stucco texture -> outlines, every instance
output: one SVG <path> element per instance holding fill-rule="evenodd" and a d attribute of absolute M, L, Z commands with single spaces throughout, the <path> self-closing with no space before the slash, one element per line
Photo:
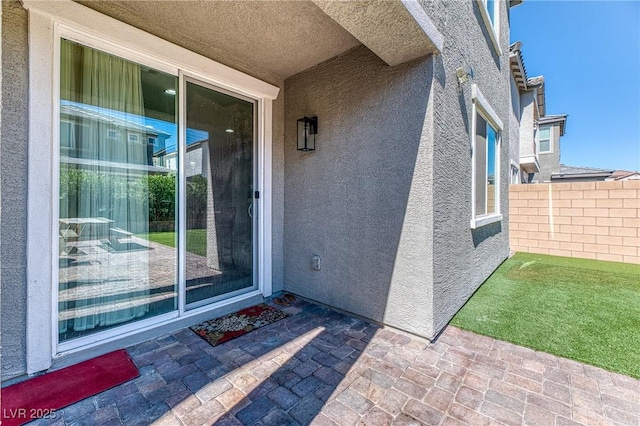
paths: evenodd
<path fill-rule="evenodd" d="M 441 330 L 478 287 L 508 255 L 509 115 L 510 72 L 508 59 L 509 26 L 507 3 L 497 1 L 500 32 L 497 37 L 503 53 L 496 52 L 480 12 L 481 2 L 454 2 L 439 0 L 425 3 L 428 12 L 441 32 L 446 34 L 443 54 L 436 57 L 434 90 L 435 102 L 435 120 L 433 184 L 434 221 L 433 248 L 434 279 L 433 288 L 434 330 Z M 504 220 L 474 230 L 470 229 L 472 181 L 472 162 L 471 139 L 472 107 L 471 84 L 476 84 L 504 124 L 501 134 L 500 167 L 500 211 L 504 216 Z M 472 71 L 469 81 L 459 86 L 455 71 L 459 66 Z"/>
<path fill-rule="evenodd" d="M 17 1 L 2 1 L 2 122 L 0 149 L 0 201 L 1 205 L 0 222 L 0 259 L 1 305 L 2 343 L 2 378 L 7 379 L 21 374 L 27 369 L 24 350 L 26 343 L 26 273 L 27 139 L 28 76 L 27 71 L 27 14 Z"/>
<path fill-rule="evenodd" d="M 524 155 L 531 156 L 535 154 L 534 134 L 533 130 L 535 121 L 536 96 L 537 92 L 535 89 L 521 94 L 520 99 L 521 112 L 520 125 L 521 132 L 519 133 L 520 151 Z"/>
<path fill-rule="evenodd" d="M 285 80 L 285 206 L 284 269 L 285 289 L 325 304 L 422 335 L 431 335 L 432 265 L 431 176 L 432 136 L 431 87 L 433 63 L 431 58 L 420 59 L 400 66 L 390 67 L 365 47 L 360 47 Z M 316 138 L 316 151 L 307 153 L 296 150 L 296 120 L 304 116 L 318 116 L 318 134 Z M 315 271 L 310 267 L 313 255 L 321 256 L 321 270 Z"/>
<path fill-rule="evenodd" d="M 129 0 L 91 1 L 81 0 L 82 4 L 129 24 L 137 27 L 253 76 L 257 77 L 275 85 L 284 78 L 324 61 L 360 44 L 356 38 L 327 16 L 311 1 L 221 1 L 199 0 L 168 1 L 159 0 Z"/>
<path fill-rule="evenodd" d="M 284 270 L 285 290 L 429 338 L 434 338 L 485 279 L 508 255 L 508 219 L 510 76 L 508 61 L 508 13 L 506 3 L 499 4 L 501 54 L 495 50 L 480 12 L 481 2 L 424 2 L 423 7 L 445 39 L 443 53 L 390 68 L 363 46 L 285 80 L 285 205 Z M 503 123 L 500 156 L 500 212 L 505 216 L 502 221 L 470 230 L 472 182 L 471 124 L 472 120 L 471 85 L 476 83 Z M 315 153 L 296 152 L 296 118 L 318 115 L 319 125 Z M 455 69 L 462 66 L 471 73 L 470 81 L 459 86 Z M 310 262 L 315 254 L 322 258 L 322 269 L 314 272 Z"/>

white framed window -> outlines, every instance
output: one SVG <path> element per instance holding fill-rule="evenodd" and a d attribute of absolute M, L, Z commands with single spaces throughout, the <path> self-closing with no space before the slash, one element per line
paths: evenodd
<path fill-rule="evenodd" d="M 76 148 L 77 132 L 76 126 L 70 121 L 61 120 L 59 126 L 60 124 L 60 135 L 61 147 L 66 147 L 71 149 Z"/>
<path fill-rule="evenodd" d="M 135 133 L 128 133 L 128 142 L 133 143 L 138 143 L 139 141 L 139 135 Z"/>
<path fill-rule="evenodd" d="M 472 87 L 472 97 L 473 101 L 472 112 L 472 133 L 471 137 L 472 153 L 472 217 L 469 223 L 472 229 L 496 222 L 501 221 L 503 217 L 500 211 L 501 134 L 503 127 L 501 120 L 475 83 Z"/>
<path fill-rule="evenodd" d="M 545 126 L 539 128 L 537 133 L 538 139 L 539 153 L 552 153 L 551 140 L 551 129 L 549 126 Z"/>
<path fill-rule="evenodd" d="M 28 259 L 39 259 L 27 263 L 27 372 L 32 373 L 48 369 L 55 358 L 96 346 L 113 347 L 119 339 L 127 338 L 141 331 L 161 330 L 180 319 L 204 316 L 208 311 L 260 294 L 271 295 L 271 157 L 272 101 L 278 96 L 278 88 L 87 8 L 72 1 L 44 2 L 24 0 L 23 4 L 29 12 L 29 100 L 28 229 Z M 76 68 L 64 67 L 62 39 L 78 43 L 80 49 L 96 49 L 135 64 L 141 64 L 173 76 L 184 85 L 186 76 L 252 100 L 255 106 L 256 162 L 256 184 L 260 191 L 260 199 L 255 199 L 253 209 L 259 209 L 256 240 L 259 289 L 254 291 L 187 311 L 183 301 L 176 310 L 131 324 L 118 325 L 119 332 L 106 331 L 67 342 L 59 342 L 59 304 L 65 302 L 59 283 L 59 256 L 77 247 L 61 238 L 61 224 L 96 235 L 96 241 L 104 241 L 100 232 L 121 233 L 120 238 L 126 240 L 138 231 L 125 232 L 104 212 L 93 213 L 89 226 L 82 215 L 69 219 L 61 215 L 60 187 L 68 181 L 61 181 L 61 167 L 65 164 L 83 167 L 113 167 L 113 163 L 123 159 L 86 157 L 94 151 L 77 159 L 64 159 L 60 147 L 84 142 L 60 119 L 62 99 L 67 99 L 62 92 L 61 78 L 71 75 Z M 130 166 L 131 170 L 148 170 L 149 154 L 140 150 L 122 153 L 122 158 L 140 163 Z M 86 116 L 95 115 L 99 105 L 93 105 L 80 112 Z M 92 132 L 90 138 L 110 136 L 107 132 Z M 89 149 L 96 145 L 93 140 L 82 137 Z M 178 283 L 184 289 L 184 266 Z M 184 183 L 184 171 L 178 170 L 179 179 Z M 179 245 L 184 253 L 185 241 L 180 240 Z M 134 227 L 142 222 L 128 220 Z M 105 150 L 93 150 L 102 156 Z M 114 173 L 115 178 L 126 175 Z M 142 137 L 136 134 L 137 143 Z"/>
<path fill-rule="evenodd" d="M 480 12 L 490 37 L 492 44 L 498 55 L 502 55 L 502 50 L 499 43 L 500 27 L 500 0 L 477 0 Z"/>
<path fill-rule="evenodd" d="M 512 161 L 511 166 L 511 170 L 510 183 L 513 184 L 517 184 L 521 183 L 520 172 L 518 165 L 516 164 Z"/>

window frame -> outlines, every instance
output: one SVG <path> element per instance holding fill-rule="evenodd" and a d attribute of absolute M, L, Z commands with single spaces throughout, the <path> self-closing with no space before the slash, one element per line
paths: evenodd
<path fill-rule="evenodd" d="M 29 133 L 27 239 L 27 328 L 26 362 L 28 374 L 48 369 L 56 358 L 83 358 L 75 354 L 90 348 L 97 348 L 87 352 L 104 351 L 121 345 L 123 340 L 133 342 L 136 336 L 150 336 L 170 329 L 169 324 L 176 328 L 206 317 L 212 311 L 261 294 L 267 296 L 272 293 L 271 270 L 271 195 L 272 133 L 272 102 L 278 96 L 279 88 L 207 58 L 69 0 L 50 2 L 23 0 L 23 4 L 29 13 Z M 183 82 L 185 74 L 234 93 L 254 99 L 258 105 L 256 113 L 258 121 L 257 135 L 259 154 L 256 159 L 259 172 L 258 185 L 262 195 L 254 202 L 259 204 L 259 234 L 256 243 L 259 250 L 258 263 L 258 290 L 187 312 L 181 310 L 118 328 L 118 333 L 85 339 L 74 346 L 57 344 L 58 227 L 59 203 L 58 198 L 59 172 L 59 122 L 60 38 L 71 40 L 175 75 Z"/>
<path fill-rule="evenodd" d="M 138 143 L 140 142 L 140 138 L 138 134 L 137 133 L 129 132 L 127 134 L 127 142 L 130 143 Z"/>
<path fill-rule="evenodd" d="M 472 84 L 472 129 L 470 137 L 471 141 L 471 171 L 472 175 L 471 194 L 471 211 L 470 228 L 475 229 L 493 223 L 502 221 L 503 217 L 501 209 L 502 158 L 502 133 L 504 127 L 502 121 L 480 90 L 476 84 Z M 476 187 L 478 183 L 476 180 L 476 118 L 478 114 L 488 123 L 486 124 L 492 126 L 496 133 L 496 147 L 495 151 L 496 171 L 495 212 L 478 215 L 476 211 Z"/>
<path fill-rule="evenodd" d="M 492 45 L 499 57 L 502 55 L 502 50 L 499 43 L 500 37 L 500 20 L 501 16 L 500 11 L 500 0 L 493 0 L 493 21 L 488 10 L 488 0 L 476 0 L 481 15 L 490 37 Z"/>
<path fill-rule="evenodd" d="M 510 160 L 510 164 L 511 166 L 510 170 L 509 183 L 512 184 L 520 184 L 521 182 L 521 176 L 519 164 L 515 161 L 514 160 Z M 515 178 L 515 182 L 513 181 Z"/>
<path fill-rule="evenodd" d="M 548 125 L 544 125 L 540 126 L 540 124 L 538 127 L 536 137 L 537 135 L 537 143 L 540 155 L 541 154 L 546 154 L 553 153 L 552 138 L 552 133 L 553 129 L 552 126 Z M 545 137 L 545 139 L 541 139 L 540 136 L 541 130 L 544 128 L 549 130 L 549 135 L 548 139 L 549 142 L 549 150 L 542 150 L 541 140 L 542 141 L 543 140 L 547 140 Z"/>

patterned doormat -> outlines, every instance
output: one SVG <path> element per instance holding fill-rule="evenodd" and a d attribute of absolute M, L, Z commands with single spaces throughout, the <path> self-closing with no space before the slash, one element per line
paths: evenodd
<path fill-rule="evenodd" d="M 239 311 L 231 314 L 190 327 L 193 331 L 212 345 L 216 346 L 252 331 L 290 316 L 291 315 L 265 304 L 260 304 Z"/>

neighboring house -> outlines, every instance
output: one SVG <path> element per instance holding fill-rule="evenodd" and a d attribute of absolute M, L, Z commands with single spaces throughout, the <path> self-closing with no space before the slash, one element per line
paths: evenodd
<path fill-rule="evenodd" d="M 635 180 L 640 179 L 640 172 L 628 171 L 620 170 L 616 170 L 608 177 L 604 180 L 614 180 L 618 181 L 629 180 Z"/>
<path fill-rule="evenodd" d="M 591 181 L 619 181 L 640 179 L 640 172 L 604 169 L 588 167 L 579 167 L 560 164 L 559 171 L 551 175 L 551 182 L 568 182 Z"/>
<path fill-rule="evenodd" d="M 530 183 L 536 173 L 540 173 L 540 167 L 538 135 L 538 123 L 545 114 L 545 101 L 544 76 L 528 78 L 522 52 L 522 42 L 517 42 L 510 45 L 510 69 L 511 97 L 510 126 L 510 184 Z"/>
<path fill-rule="evenodd" d="M 524 62 L 521 42 L 516 42 L 510 45 L 510 58 L 511 80 L 510 144 L 511 184 L 550 182 L 552 173 L 557 172 L 560 166 L 560 138 L 565 134 L 567 115 L 546 115 L 545 80 L 543 76 L 528 78 Z"/>
<path fill-rule="evenodd" d="M 60 150 L 61 162 L 68 163 L 88 163 L 101 161 L 101 154 L 97 149 L 96 139 L 106 140 L 112 147 L 140 146 L 138 150 L 121 149 L 123 155 L 140 152 L 140 158 L 134 160 L 121 158 L 117 159 L 118 162 L 129 161 L 145 165 L 140 169 L 149 172 L 154 172 L 154 167 L 161 167 L 155 172 L 166 172 L 162 158 L 166 153 L 166 144 L 171 135 L 146 123 L 142 117 L 130 117 L 130 121 L 120 117 L 117 113 L 72 103 L 60 103 Z"/>
<path fill-rule="evenodd" d="M 531 180 L 532 183 L 541 183 L 553 180 L 553 174 L 560 171 L 561 142 L 561 138 L 565 133 L 567 115 L 547 115 L 540 118 L 538 122 L 537 135 L 537 140 L 539 152 L 540 167 L 540 171 L 534 174 Z"/>
<path fill-rule="evenodd" d="M 568 166 L 560 163 L 558 171 L 551 173 L 551 182 L 572 182 L 595 181 L 600 181 L 609 180 L 614 172 L 613 170 L 609 170 L 589 167 L 584 167 Z"/>
<path fill-rule="evenodd" d="M 434 338 L 478 287 L 508 255 L 509 115 L 509 8 L 518 1 L 394 1 L 204 2 L 54 1 L 2 1 L 1 237 L 2 380 L 13 379 L 73 363 L 260 302 L 281 290 L 428 338 Z M 87 110 L 102 108 L 146 121 L 121 144 L 105 118 L 86 122 L 77 134 L 65 129 L 65 104 Z M 315 151 L 297 150 L 298 139 L 315 138 Z M 317 117 L 317 134 L 309 134 L 310 121 L 303 118 Z"/>

